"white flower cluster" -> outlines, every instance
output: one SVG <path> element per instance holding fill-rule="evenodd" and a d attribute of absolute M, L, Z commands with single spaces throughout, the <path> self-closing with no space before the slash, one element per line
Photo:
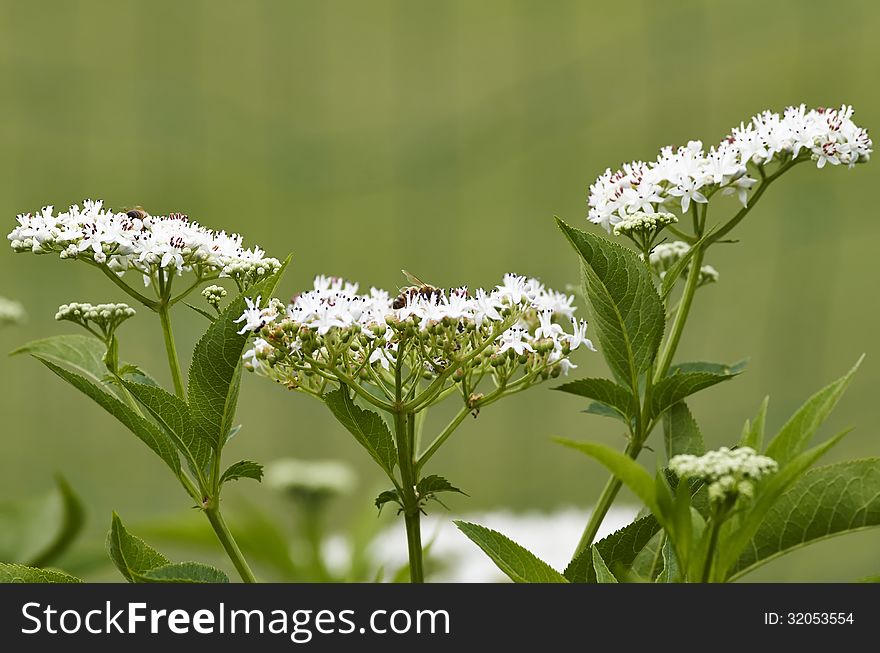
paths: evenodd
<path fill-rule="evenodd" d="M 731 450 L 725 446 L 717 450 L 708 452 L 702 456 L 680 455 L 674 456 L 669 462 L 669 469 L 681 478 L 698 478 L 707 482 L 710 501 L 723 502 L 729 499 L 735 500 L 737 496 L 751 497 L 754 489 L 754 482 L 778 470 L 778 464 L 772 458 L 758 454 L 751 447 L 742 447 Z"/>
<path fill-rule="evenodd" d="M 167 216 L 152 216 L 139 209 L 119 213 L 105 208 L 102 201 L 85 200 L 82 207 L 73 204 L 68 211 L 55 214 L 52 206 L 45 207 L 39 212 L 17 216 L 18 225 L 8 236 L 14 251 L 40 254 L 57 253 L 64 259 L 83 259 L 107 267 L 120 276 L 130 270 L 141 272 L 146 286 L 156 281 L 159 270 L 179 274 L 191 271 L 205 278 L 232 277 L 242 288 L 261 277 L 274 273 L 281 266 L 277 259 L 267 258 L 259 247 L 244 249 L 241 235 L 213 231 L 189 220 L 185 214 L 173 213 Z"/>
<path fill-rule="evenodd" d="M 0 298 L 0 325 L 4 326 L 9 325 L 15 325 L 23 323 L 26 318 L 26 313 L 21 303 L 1 297 Z"/>
<path fill-rule="evenodd" d="M 723 194 L 736 194 L 743 206 L 747 206 L 749 189 L 758 181 L 747 174 L 749 164 L 760 166 L 773 161 L 783 162 L 798 158 L 812 158 L 820 169 L 827 164 L 852 166 L 868 160 L 872 151 L 872 142 L 867 132 L 852 121 L 853 108 L 845 105 L 838 109 L 808 109 L 802 105 L 788 108 L 782 114 L 766 111 L 756 116 L 747 124 L 734 128 L 726 139 L 706 152 L 701 141 L 690 141 L 685 147 L 664 147 L 654 162 L 635 161 L 625 164 L 618 171 L 607 170 L 590 187 L 588 219 L 610 231 L 612 226 L 636 212 L 651 214 L 675 207 L 686 213 L 692 202 L 707 203 L 710 195 L 721 188 Z"/>
<path fill-rule="evenodd" d="M 99 329 L 97 334 L 106 339 L 125 321 L 135 315 L 135 310 L 124 303 L 111 303 L 94 305 L 89 303 L 78 303 L 74 302 L 60 306 L 55 316 L 56 320 L 60 321 L 64 320 L 73 322 L 95 333 L 94 328 Z"/>
<path fill-rule="evenodd" d="M 662 280 L 669 269 L 689 252 L 691 245 L 682 241 L 674 241 L 658 244 L 651 252 L 649 258 L 650 266 Z M 700 269 L 700 277 L 698 281 L 698 286 L 717 282 L 720 276 L 717 270 L 711 265 L 702 265 Z"/>
<path fill-rule="evenodd" d="M 456 372 L 456 381 L 480 368 L 483 373 L 506 374 L 517 363 L 532 372 L 558 375 L 576 366 L 568 360 L 569 353 L 582 345 L 595 350 L 586 336 L 587 323 L 574 319 L 573 297 L 546 288 L 538 281 L 508 273 L 501 284 L 489 291 L 479 289 L 471 295 L 465 287 L 447 291 L 427 286 L 405 287 L 397 298 L 375 287 L 365 294 L 358 294 L 358 285 L 335 278 L 317 276 L 313 290 L 300 294 L 287 307 L 275 299 L 262 309 L 259 298 L 247 301 L 249 307 L 237 321 L 243 323 L 241 333 L 249 331 L 259 333 L 245 359 L 246 367 L 293 387 L 300 387 L 317 368 L 343 364 L 348 372 L 357 371 L 364 377 L 370 369 L 388 371 L 396 362 L 400 343 L 406 341 L 407 367 L 420 370 L 426 377 L 435 376 L 473 354 L 472 367 Z"/>

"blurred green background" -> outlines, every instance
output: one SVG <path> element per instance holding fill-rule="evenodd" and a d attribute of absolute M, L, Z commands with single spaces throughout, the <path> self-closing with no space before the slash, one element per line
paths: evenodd
<path fill-rule="evenodd" d="M 115 207 L 141 204 L 154 213 L 183 211 L 208 226 L 241 232 L 276 256 L 296 255 L 282 288 L 292 295 L 319 272 L 347 276 L 367 285 L 400 286 L 402 266 L 437 285 L 489 285 L 509 270 L 537 276 L 557 288 L 577 279 L 577 263 L 552 223 L 555 214 L 585 228 L 587 185 L 606 168 L 634 158 L 652 158 L 660 146 L 699 138 L 711 144 L 759 110 L 797 103 L 855 106 L 858 125 L 879 126 L 880 5 L 863 2 L 661 2 L 309 2 L 143 1 L 12 2 L 0 1 L 0 210 L 11 230 L 15 214 L 95 196 Z M 775 428 L 813 391 L 844 372 L 863 351 L 869 358 L 827 428 L 857 425 L 833 458 L 878 455 L 876 388 L 880 379 L 876 260 L 880 231 L 872 198 L 880 182 L 880 163 L 849 170 L 800 166 L 775 187 L 736 233 L 741 243 L 715 249 L 708 260 L 721 271 L 721 283 L 700 292 L 680 356 L 728 361 L 751 357 L 746 375 L 704 394 L 693 406 L 710 446 L 730 443 L 767 393 L 772 396 L 770 426 Z M 63 471 L 92 508 L 90 539 L 101 538 L 114 508 L 129 521 L 186 512 L 186 496 L 140 442 L 30 359 L 1 360 L 3 422 L 0 497 L 11 500 L 48 489 L 54 469 Z M 549 443 L 553 434 L 623 443 L 613 423 L 579 413 L 580 403 L 543 387 L 470 419 L 430 466 L 472 494 L 453 503 L 456 510 L 510 506 L 518 509 L 589 505 L 606 477 L 597 465 Z M 319 403 L 246 376 L 239 415 L 245 427 L 227 455 L 264 461 L 281 456 L 343 458 L 359 467 L 365 493 L 382 481 L 369 460 Z M 14 256 L 8 248 L 0 256 L 1 294 L 23 301 L 32 317 L 26 326 L 0 331 L 0 347 L 7 351 L 28 340 L 70 330 L 51 318 L 61 302 L 124 300 L 119 292 L 91 269 L 49 257 Z M 880 533 L 870 532 L 819 545 L 772 564 L 752 579 L 846 580 L 880 572 Z M 145 312 L 123 329 L 123 355 L 166 379 L 158 320 Z M 181 349 L 192 346 L 204 323 L 181 309 L 177 318 Z M 605 374 L 601 356 L 582 354 L 578 374 Z M 241 482 L 226 492 L 261 502 L 265 491 Z M 338 509 L 339 523 L 363 505 Z"/>

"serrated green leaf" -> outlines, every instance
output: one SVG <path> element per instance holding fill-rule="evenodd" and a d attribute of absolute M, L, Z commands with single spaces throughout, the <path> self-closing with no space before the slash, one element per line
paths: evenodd
<path fill-rule="evenodd" d="M 677 455 L 683 454 L 702 455 L 706 450 L 701 432 L 686 403 L 682 401 L 675 404 L 663 414 L 663 431 L 666 454 L 668 460 Z"/>
<path fill-rule="evenodd" d="M 617 579 L 609 569 L 595 545 L 590 547 L 590 548 L 593 565 L 597 578 L 597 583 L 601 584 L 614 583 L 618 583 Z"/>
<path fill-rule="evenodd" d="M 183 456 L 188 460 L 195 475 L 200 478 L 211 459 L 213 451 L 213 442 L 203 438 L 201 432 L 196 433 L 189 407 L 185 401 L 160 387 L 124 381 L 124 386 L 163 428 Z"/>
<path fill-rule="evenodd" d="M 161 387 L 157 381 L 146 372 L 137 366 L 132 364 L 123 364 L 118 371 L 119 377 L 126 381 L 137 383 L 154 387 Z M 113 380 L 111 376 L 109 380 Z"/>
<path fill-rule="evenodd" d="M 48 583 L 52 584 L 65 583 L 83 583 L 80 579 L 61 571 L 36 568 L 23 565 L 4 563 L 0 562 L 0 584 L 21 583 Z"/>
<path fill-rule="evenodd" d="M 724 576 L 739 558 L 780 496 L 800 478 L 828 451 L 850 432 L 849 428 L 812 448 L 799 454 L 785 465 L 781 465 L 779 471 L 760 484 L 753 504 L 743 518 L 733 523 L 725 542 L 725 546 L 720 555 L 718 567 Z"/>
<path fill-rule="evenodd" d="M 654 516 L 650 515 L 635 521 L 602 539 L 594 545 L 608 564 L 616 567 L 621 566 L 629 568 L 639 554 L 654 535 L 660 531 L 660 526 Z M 597 579 L 592 559 L 591 548 L 585 548 L 570 562 L 563 575 L 572 583 L 596 583 Z"/>
<path fill-rule="evenodd" d="M 791 460 L 805 448 L 820 426 L 832 411 L 848 386 L 854 374 L 859 367 L 864 357 L 862 356 L 846 375 L 822 389 L 811 397 L 789 420 L 767 446 L 766 454 L 776 460 L 781 466 Z"/>
<path fill-rule="evenodd" d="M 651 396 L 651 416 L 656 417 L 672 406 L 695 393 L 719 383 L 733 378 L 735 374 L 722 374 L 707 372 L 677 372 L 660 380 L 654 387 Z"/>
<path fill-rule="evenodd" d="M 377 497 L 374 502 L 378 510 L 381 511 L 385 504 L 392 502 L 397 503 L 402 509 L 403 505 L 402 502 L 396 489 L 382 491 Z"/>
<path fill-rule="evenodd" d="M 880 525 L 880 457 L 837 463 L 808 471 L 773 503 L 745 550 L 731 570 L 732 578 L 738 578 L 781 555 L 819 540 Z"/>
<path fill-rule="evenodd" d="M 238 319 L 246 308 L 246 298 L 261 297 L 264 302 L 269 300 L 290 260 L 288 256 L 276 274 L 258 283 L 235 298 L 221 313 L 199 340 L 195 348 L 189 372 L 187 396 L 196 436 L 202 441 L 212 442 L 215 450 L 221 449 L 233 424 L 240 385 L 242 355 L 250 337 L 249 333 L 239 334 L 240 325 L 233 321 Z"/>
<path fill-rule="evenodd" d="M 148 570 L 140 576 L 141 582 L 158 583 L 229 583 L 229 578 L 225 573 L 215 567 L 195 562 L 184 562 L 180 563 L 173 563 L 161 566 Z"/>
<path fill-rule="evenodd" d="M 378 413 L 360 408 L 354 402 L 348 395 L 347 389 L 341 388 L 324 395 L 324 400 L 328 407 L 337 419 L 355 438 L 368 452 L 390 477 L 397 462 L 397 453 L 393 438 L 385 422 Z"/>
<path fill-rule="evenodd" d="M 421 479 L 417 484 L 416 488 L 420 497 L 426 497 L 441 492 L 453 492 L 468 496 L 465 492 L 451 484 L 446 478 L 435 475 L 428 475 Z"/>
<path fill-rule="evenodd" d="M 657 577 L 656 582 L 661 583 L 675 583 L 680 581 L 681 577 L 681 573 L 679 567 L 677 558 L 672 541 L 667 537 L 664 542 L 662 550 L 663 569 Z"/>
<path fill-rule="evenodd" d="M 85 524 L 86 511 L 84 505 L 68 483 L 61 475 L 56 476 L 57 497 L 61 515 L 56 532 L 45 548 L 28 561 L 27 566 L 38 568 L 46 567 L 56 560 L 66 551 L 81 532 Z"/>
<path fill-rule="evenodd" d="M 473 542 L 482 549 L 505 574 L 515 582 L 520 583 L 567 583 L 566 578 L 526 549 L 498 532 L 479 525 L 462 521 L 454 521 L 455 525 Z"/>
<path fill-rule="evenodd" d="M 197 313 L 208 319 L 209 322 L 213 322 L 217 320 L 217 315 L 213 315 L 207 311 L 201 308 L 187 302 L 183 302 L 185 305 Z"/>
<path fill-rule="evenodd" d="M 620 412 L 608 405 L 601 402 L 593 401 L 581 412 L 588 414 L 592 414 L 604 417 L 612 418 L 621 421 L 626 424 L 630 422 L 622 416 Z"/>
<path fill-rule="evenodd" d="M 101 341 L 94 337 L 76 334 L 55 336 L 30 342 L 13 351 L 10 355 L 29 354 L 41 360 L 47 360 L 70 370 L 98 385 L 103 385 L 108 371 L 104 361 L 106 346 Z"/>
<path fill-rule="evenodd" d="M 88 396 L 118 420 L 155 452 L 172 470 L 178 477 L 180 472 L 180 460 L 175 447 L 170 438 L 156 425 L 136 413 L 124 403 L 88 379 L 59 366 L 49 360 L 34 356 L 58 376 Z"/>
<path fill-rule="evenodd" d="M 134 583 L 143 582 L 143 575 L 151 570 L 171 564 L 166 557 L 148 545 L 140 538 L 130 534 L 125 528 L 118 515 L 114 512 L 112 518 L 111 528 L 107 537 L 107 548 L 111 559 L 122 575 L 130 582 Z"/>
<path fill-rule="evenodd" d="M 639 375 L 650 367 L 659 348 L 665 326 L 665 310 L 647 269 L 636 253 L 605 238 L 573 228 L 557 218 L 557 224 L 581 258 L 585 292 L 593 326 L 602 353 L 618 381 L 636 393 Z"/>
<path fill-rule="evenodd" d="M 740 443 L 743 446 L 751 447 L 756 451 L 762 451 L 765 430 L 766 416 L 769 403 L 769 396 L 766 396 L 762 402 L 754 422 L 747 421 Z"/>
<path fill-rule="evenodd" d="M 599 443 L 574 441 L 560 438 L 555 438 L 557 443 L 584 453 L 600 462 L 638 496 L 657 518 L 663 524 L 664 518 L 657 500 L 654 478 L 640 465 L 627 455 Z"/>
<path fill-rule="evenodd" d="M 243 478 L 250 478 L 260 482 L 263 476 L 263 466 L 253 461 L 244 460 L 233 464 L 222 474 L 220 481 L 221 485 L 226 482 Z"/>
<path fill-rule="evenodd" d="M 613 409 L 625 420 L 629 419 L 634 413 L 636 408 L 634 399 L 631 391 L 609 379 L 597 378 L 575 380 L 552 389 L 594 400 Z"/>

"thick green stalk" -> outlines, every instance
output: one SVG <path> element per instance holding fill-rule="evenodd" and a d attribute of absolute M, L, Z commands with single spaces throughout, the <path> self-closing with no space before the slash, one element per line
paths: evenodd
<path fill-rule="evenodd" d="M 239 574 L 243 582 L 248 583 L 257 583 L 256 579 L 237 544 L 227 526 L 217 506 L 205 508 L 205 512 L 220 542 Z"/>
<path fill-rule="evenodd" d="M 706 583 L 710 582 L 712 569 L 720 531 L 721 519 L 713 519 L 711 527 L 710 537 L 707 554 L 702 575 L 701 582 Z"/>
<path fill-rule="evenodd" d="M 185 392 L 180 364 L 177 352 L 169 314 L 169 307 L 167 303 L 162 303 L 157 310 L 162 326 L 166 351 L 167 356 L 175 390 L 178 397 L 185 399 Z"/>
<path fill-rule="evenodd" d="M 611 475 L 601 493 L 575 551 L 573 559 L 579 555 L 586 549 L 591 546 L 606 515 L 623 484 L 617 476 Z M 630 457 L 636 459 L 643 445 L 632 439 L 624 452 Z"/>
<path fill-rule="evenodd" d="M 655 384 L 664 377 L 670 366 L 683 332 L 698 284 L 703 260 L 704 248 L 700 247 L 694 255 L 691 261 L 685 287 L 671 328 L 670 333 L 658 362 L 654 379 Z"/>

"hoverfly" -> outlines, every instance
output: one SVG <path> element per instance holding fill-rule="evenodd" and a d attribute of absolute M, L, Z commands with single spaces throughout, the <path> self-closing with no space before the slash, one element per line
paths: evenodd
<path fill-rule="evenodd" d="M 393 302 L 392 307 L 396 310 L 404 308 L 409 298 L 418 296 L 429 297 L 435 294 L 439 296 L 443 291 L 424 282 L 414 275 L 405 270 L 400 270 L 412 285 L 402 287 L 398 296 Z"/>

